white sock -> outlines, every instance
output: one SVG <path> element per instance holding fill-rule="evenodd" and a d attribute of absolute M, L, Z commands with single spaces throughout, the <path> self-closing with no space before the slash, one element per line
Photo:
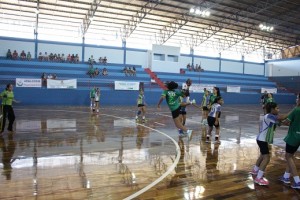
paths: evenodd
<path fill-rule="evenodd" d="M 143 116 L 142 118 L 144 121 L 145 117 L 145 116 Z"/>
<path fill-rule="evenodd" d="M 253 170 L 257 172 L 259 169 L 259 167 L 255 165 L 253 169 L 255 169 Z"/>
<path fill-rule="evenodd" d="M 293 177 L 295 182 L 295 183 L 299 183 L 300 181 L 299 176 L 295 176 Z"/>
<path fill-rule="evenodd" d="M 259 170 L 256 178 L 261 179 L 263 177 L 264 171 Z"/>
<path fill-rule="evenodd" d="M 283 177 L 286 178 L 290 178 L 290 173 L 285 172 Z"/>

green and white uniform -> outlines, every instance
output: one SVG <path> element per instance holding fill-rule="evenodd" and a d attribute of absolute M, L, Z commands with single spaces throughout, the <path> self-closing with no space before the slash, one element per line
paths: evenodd
<path fill-rule="evenodd" d="M 162 96 L 166 97 L 166 101 L 170 110 L 173 111 L 179 108 L 180 107 L 180 103 L 178 98 L 181 96 L 183 96 L 183 93 L 181 91 L 169 90 L 165 90 L 162 94 Z"/>
<path fill-rule="evenodd" d="M 287 136 L 284 139 L 285 142 L 290 145 L 295 147 L 299 147 L 300 143 L 300 107 L 297 107 L 290 113 L 287 119 L 288 120 L 290 121 L 290 124 Z"/>

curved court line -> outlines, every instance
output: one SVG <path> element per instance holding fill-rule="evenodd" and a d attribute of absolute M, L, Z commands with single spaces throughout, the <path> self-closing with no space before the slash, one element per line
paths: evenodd
<path fill-rule="evenodd" d="M 165 173 L 161 176 L 145 187 L 129 196 L 123 199 L 124 200 L 130 200 L 142 194 L 153 187 L 160 182 L 172 172 L 175 168 L 179 161 L 180 157 L 180 148 L 177 142 L 172 138 L 168 135 L 160 131 L 147 126 L 142 124 L 137 124 L 140 126 L 142 126 L 159 133 L 165 136 L 171 140 L 175 145 L 177 154 L 175 159 L 173 163 Z M 60 110 L 54 110 L 38 109 L 34 109 L 32 110 L 49 111 L 59 111 L 64 112 L 83 113 L 89 113 L 91 112 L 83 111 L 78 111 Z M 126 120 L 131 123 L 135 123 L 134 124 L 137 122 L 132 122 L 131 120 L 124 118 L 112 115 L 107 114 L 103 114 L 99 113 L 101 115 L 108 116 L 120 119 Z M 17 110 L 29 110 L 27 109 L 14 109 Z"/>

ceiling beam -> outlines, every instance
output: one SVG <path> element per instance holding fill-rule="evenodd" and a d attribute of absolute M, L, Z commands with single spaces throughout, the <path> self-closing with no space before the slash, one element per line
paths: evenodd
<path fill-rule="evenodd" d="M 81 25 L 81 33 L 83 37 L 84 37 L 90 25 L 93 20 L 93 18 L 98 7 L 99 5 L 100 7 L 101 0 L 93 0 L 92 4 L 91 5 L 91 6 L 88 11 L 85 15 L 85 16 Z"/>

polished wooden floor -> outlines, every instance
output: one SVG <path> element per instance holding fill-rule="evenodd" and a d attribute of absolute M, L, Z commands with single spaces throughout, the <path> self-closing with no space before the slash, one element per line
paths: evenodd
<path fill-rule="evenodd" d="M 258 186 L 253 183 L 253 178 L 249 173 L 259 153 L 255 139 L 258 129 L 261 110 L 259 105 L 243 106 L 235 106 L 225 105 L 222 111 L 221 122 L 221 144 L 205 143 L 203 136 L 206 127 L 200 124 L 201 112 L 194 107 L 189 107 L 186 126 L 194 130 L 191 141 L 186 138 L 179 138 L 169 111 L 165 106 L 159 111 L 154 107 L 148 106 L 147 120 L 145 123 L 136 123 L 134 119 L 136 107 L 102 107 L 99 114 L 92 114 L 88 108 L 82 107 L 15 107 L 16 120 L 15 125 L 15 131 L 12 135 L 5 131 L 0 138 L 1 157 L 0 170 L 0 199 L 91 199 L 104 199 L 115 200 L 124 199 L 163 200 L 223 199 L 300 199 L 300 192 L 289 187 L 279 182 L 278 178 L 284 171 L 285 167 L 283 138 L 287 132 L 287 127 L 278 127 L 275 140 L 272 149 L 272 157 L 265 176 L 270 182 L 270 186 Z M 281 106 L 280 111 L 284 113 L 290 110 L 293 106 Z M 300 163 L 297 158 L 298 167 Z"/>

